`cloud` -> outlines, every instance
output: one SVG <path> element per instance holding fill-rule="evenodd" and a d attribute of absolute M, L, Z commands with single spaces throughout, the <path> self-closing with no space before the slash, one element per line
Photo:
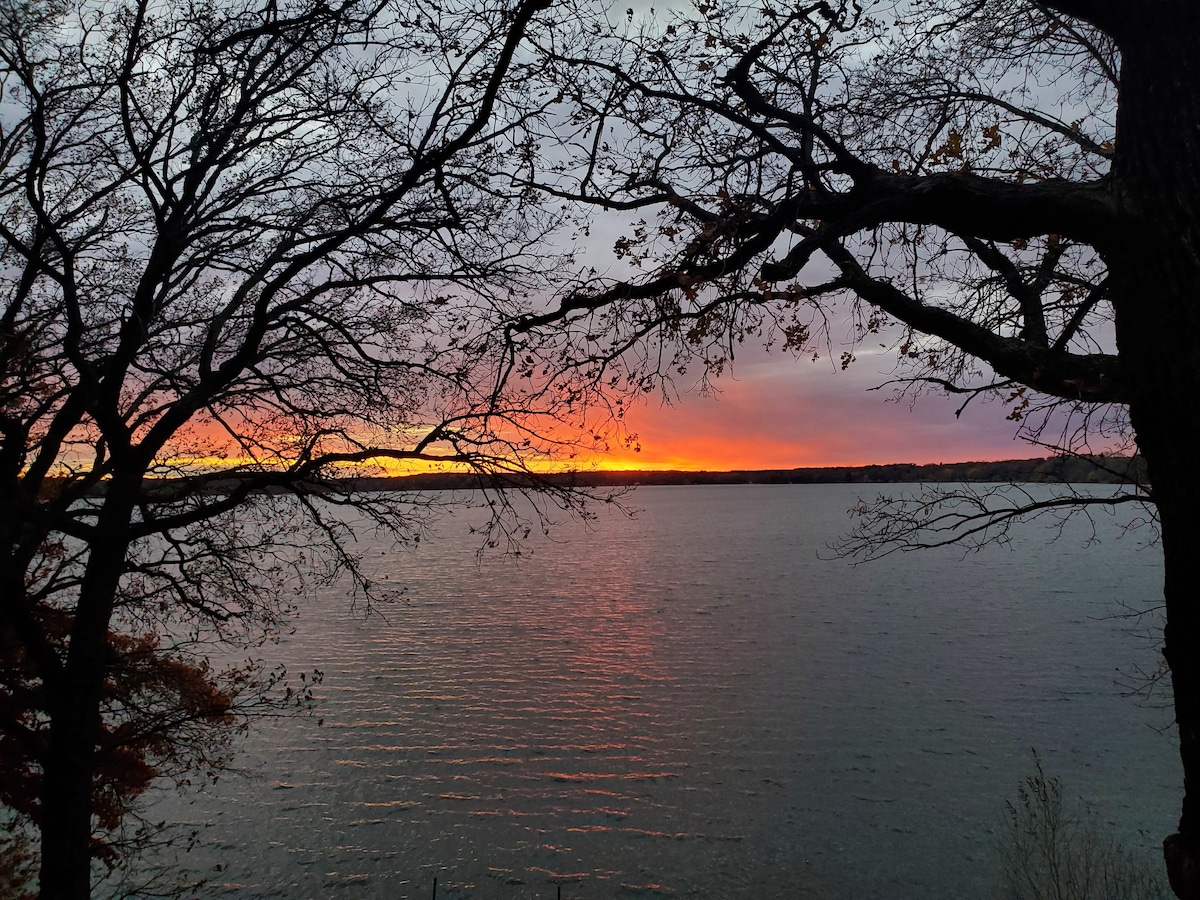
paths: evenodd
<path fill-rule="evenodd" d="M 961 399 L 934 395 L 889 402 L 890 390 L 868 391 L 887 380 L 891 362 L 885 357 L 861 359 L 846 371 L 834 371 L 828 360 L 815 363 L 779 356 L 763 356 L 738 367 L 734 377 L 720 380 L 716 398 L 684 393 L 674 405 L 648 404 L 629 411 L 629 428 L 638 434 L 642 452 L 618 452 L 602 463 L 606 467 L 636 468 L 731 469 L 782 468 L 902 462 L 926 463 L 997 459 L 1041 455 L 1039 450 L 1015 439 L 1016 424 L 1006 419 L 1007 410 L 998 402 L 975 402 L 956 418 Z"/>

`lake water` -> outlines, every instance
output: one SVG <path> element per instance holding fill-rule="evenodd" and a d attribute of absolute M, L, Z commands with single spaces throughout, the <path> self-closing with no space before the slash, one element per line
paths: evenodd
<path fill-rule="evenodd" d="M 985 896 L 994 885 L 993 834 L 1022 779 L 1033 771 L 1031 750 L 1125 842 L 1153 859 L 1176 814 L 1181 778 L 1168 712 L 1138 702 L 1121 686 L 1157 664 L 1157 644 L 1141 634 L 1153 621 L 1122 618 L 1123 605 L 1152 606 L 1161 588 L 1161 555 L 1101 516 L 1098 544 L 1082 548 L 1088 529 L 1071 527 L 1056 541 L 1036 522 L 1017 533 L 1013 549 L 922 551 L 859 567 L 817 558 L 826 543 L 850 527 L 846 514 L 862 485 L 643 487 L 633 496 L 637 519 L 604 518 L 589 531 L 569 523 L 533 546 L 533 558 L 477 560 L 466 516 L 445 520 L 417 552 L 377 553 L 378 574 L 408 588 L 409 602 L 367 619 L 336 591 L 309 600 L 293 635 L 274 651 L 294 669 L 322 668 L 320 718 L 261 722 L 244 742 L 235 775 L 196 799 L 165 801 L 155 812 L 204 829 L 184 867 L 213 879 L 201 897 L 428 898 L 437 876 L 439 898 L 552 898 L 561 884 L 563 898 L 955 898 Z"/>

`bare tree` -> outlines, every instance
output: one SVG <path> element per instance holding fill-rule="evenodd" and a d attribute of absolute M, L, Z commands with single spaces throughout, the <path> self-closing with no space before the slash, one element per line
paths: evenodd
<path fill-rule="evenodd" d="M 566 399 L 499 376 L 506 358 L 500 325 L 525 309 L 552 264 L 543 239 L 557 223 L 505 170 L 506 160 L 528 157 L 547 102 L 524 89 L 525 34 L 548 1 L 449 3 L 304 0 L 1 0 L 0 5 L 0 740 L 0 800 L 40 830 L 40 892 L 46 898 L 87 898 L 96 858 L 111 858 L 136 797 L 155 777 L 187 778 L 223 764 L 225 736 L 247 706 L 272 697 L 278 674 L 241 668 L 218 672 L 206 660 L 212 641 L 250 646 L 275 632 L 308 579 L 356 571 L 350 536 L 372 526 L 403 540 L 421 528 L 422 499 L 400 494 L 347 492 L 338 476 L 411 461 L 456 464 L 500 480 L 570 446 L 561 429 L 543 439 L 541 424 L 574 415 Z"/>
<path fill-rule="evenodd" d="M 964 0 L 739 4 L 697 0 L 693 13 L 664 19 L 632 10 L 579 16 L 576 28 L 543 47 L 555 65 L 564 107 L 551 166 L 525 175 L 549 193 L 621 211 L 630 225 L 613 250 L 635 272 L 618 280 L 597 278 L 564 296 L 557 309 L 524 318 L 511 328 L 514 343 L 554 328 L 598 386 L 648 391 L 697 363 L 705 374 L 723 369 L 746 340 L 761 340 L 799 353 L 842 353 L 843 366 L 853 362 L 854 341 L 881 341 L 899 352 L 901 389 L 999 397 L 1029 437 L 1068 452 L 1134 446 L 1147 463 L 1149 483 L 1100 502 L 1152 502 L 1166 559 L 1164 653 L 1172 679 L 1186 789 L 1179 831 L 1164 843 L 1170 882 L 1180 897 L 1200 898 L 1200 560 L 1195 552 L 1200 492 L 1191 460 L 1200 435 L 1200 367 L 1196 360 L 1200 267 L 1200 8 L 1186 0 L 1001 2 Z M 944 515 L 921 499 L 884 517 L 859 550 L 918 545 L 998 526 L 1038 509 L 999 495 L 1000 507 L 971 496 Z M 833 328 L 848 321 L 854 333 L 847 347 Z"/>

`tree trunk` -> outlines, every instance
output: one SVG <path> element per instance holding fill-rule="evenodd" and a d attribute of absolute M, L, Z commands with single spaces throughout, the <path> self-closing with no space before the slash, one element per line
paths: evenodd
<path fill-rule="evenodd" d="M 91 545 L 87 566 L 81 582 L 65 665 L 59 678 L 47 686 L 50 734 L 41 790 L 41 852 L 38 895 L 44 900 L 87 900 L 91 894 L 92 854 L 92 805 L 96 747 L 100 736 L 102 691 L 109 659 L 108 633 L 128 549 L 131 508 L 130 491 L 111 484 L 97 522 L 97 536 Z"/>
<path fill-rule="evenodd" d="M 1196 491 L 1194 470 L 1186 494 L 1177 483 L 1167 482 L 1161 492 L 1163 496 L 1170 492 L 1176 494 L 1166 506 L 1160 501 L 1159 505 L 1166 573 L 1164 589 L 1167 615 L 1163 652 L 1170 669 L 1175 701 L 1175 712 L 1184 777 L 1184 796 L 1178 832 L 1164 840 L 1164 854 L 1172 888 L 1181 900 L 1200 900 L 1200 604 L 1196 603 L 1197 587 L 1200 583 L 1200 558 L 1195 550 L 1200 544 L 1200 491 Z"/>
<path fill-rule="evenodd" d="M 43 775 L 41 802 L 41 859 L 39 890 L 41 899 L 84 900 L 91 894 L 92 783 L 94 772 L 94 752 L 99 722 L 99 693 L 81 685 L 73 695 L 69 690 L 52 706 L 49 750 Z M 67 681 L 75 684 L 78 679 L 69 675 Z"/>
<path fill-rule="evenodd" d="M 1195 476 L 1195 455 L 1200 445 L 1200 54 L 1200 5 L 1190 0 L 1161 0 L 1129 13 L 1127 26 L 1118 37 L 1123 57 L 1113 182 L 1129 226 L 1102 250 L 1109 267 L 1120 357 L 1133 390 L 1129 413 L 1146 463 L 1160 522 L 1165 564 L 1166 623 L 1163 652 L 1170 669 L 1185 791 L 1178 833 L 1166 838 L 1164 850 L 1171 887 L 1182 900 L 1200 900 L 1200 603 L 1200 485 Z"/>

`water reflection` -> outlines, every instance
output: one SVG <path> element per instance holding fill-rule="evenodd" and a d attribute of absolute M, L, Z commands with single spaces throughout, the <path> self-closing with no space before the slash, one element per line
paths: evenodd
<path fill-rule="evenodd" d="M 1113 687 L 1113 665 L 1144 663 L 1154 654 L 1109 618 L 1112 598 L 1157 589 L 1158 560 L 1118 544 L 1106 545 L 1110 570 L 1065 540 L 1047 549 L 1035 534 L 1023 554 L 925 554 L 858 570 L 817 560 L 813 548 L 845 526 L 849 487 L 644 488 L 642 517 L 561 534 L 569 542 L 540 544 L 531 561 L 493 560 L 478 568 L 465 527 L 422 545 L 419 553 L 379 556 L 380 576 L 407 587 L 413 602 L 388 612 L 388 622 L 355 616 L 339 595 L 313 599 L 294 638 L 279 649 L 286 663 L 325 670 L 322 727 L 310 721 L 267 723 L 252 734 L 242 759 L 248 774 L 193 804 L 164 806 L 164 814 L 211 825 L 187 865 L 217 877 L 207 896 L 426 898 L 437 874 L 440 897 L 551 898 L 560 883 L 568 900 L 621 897 L 955 898 L 987 892 L 988 829 L 1025 771 L 1030 746 L 1135 840 L 1138 827 L 1157 835 L 1170 825 L 1178 772 L 1170 742 L 1145 726 L 1162 721 Z"/>

